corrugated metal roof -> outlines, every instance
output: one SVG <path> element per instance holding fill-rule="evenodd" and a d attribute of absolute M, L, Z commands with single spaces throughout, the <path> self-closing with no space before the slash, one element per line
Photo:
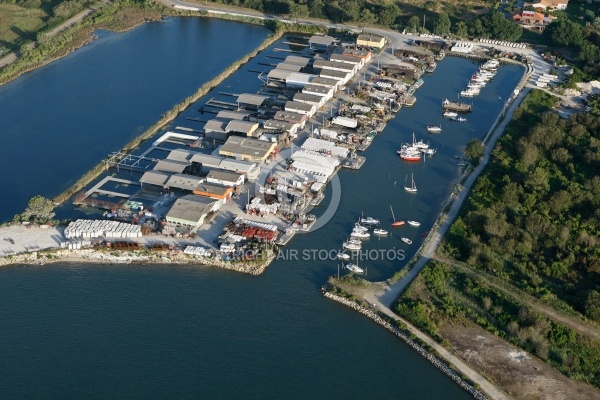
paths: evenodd
<path fill-rule="evenodd" d="M 166 160 L 159 160 L 156 165 L 153 169 L 159 171 L 171 172 L 175 173 L 179 173 L 183 172 L 186 167 L 190 164 L 190 163 L 181 161 L 165 159 Z"/>
<path fill-rule="evenodd" d="M 255 94 L 242 94 L 238 96 L 237 101 L 239 103 L 247 104 L 256 106 L 260 106 L 265 100 L 269 98 L 268 96 L 259 95 Z"/>
<path fill-rule="evenodd" d="M 167 157 L 167 159 L 172 160 L 180 161 L 183 162 L 187 162 L 195 152 L 190 151 L 181 149 L 175 149 L 171 151 Z"/>
<path fill-rule="evenodd" d="M 335 79 L 317 76 L 315 76 L 315 77 L 311 79 L 311 86 L 322 86 L 331 88 L 335 88 L 339 85 L 339 81 Z"/>
<path fill-rule="evenodd" d="M 197 176 L 181 174 L 173 174 L 167 182 L 167 186 L 174 188 L 178 188 L 180 189 L 193 191 L 202 181 L 201 178 Z"/>
<path fill-rule="evenodd" d="M 207 132 L 214 132 L 227 133 L 226 128 L 229 121 L 217 119 L 212 119 L 208 121 L 207 121 L 204 127 L 204 131 Z"/>
<path fill-rule="evenodd" d="M 314 111 L 314 105 L 307 104 L 305 103 L 301 103 L 293 101 L 287 101 L 285 105 L 285 110 L 287 111 L 294 110 L 298 110 L 306 112 L 310 112 Z"/>
<path fill-rule="evenodd" d="M 317 95 L 324 96 L 330 94 L 331 94 L 331 88 L 323 86 L 313 85 L 307 85 L 303 87 L 303 93 L 311 92 L 312 93 Z M 333 80 L 336 82 L 338 81 Z"/>
<path fill-rule="evenodd" d="M 289 131 L 293 129 L 294 125 L 293 123 L 286 122 L 272 119 L 264 122 L 263 126 L 265 129 Z"/>
<path fill-rule="evenodd" d="M 242 111 L 221 110 L 217 113 L 216 117 L 219 119 L 242 120 L 248 117 L 251 113 L 252 112 Z"/>
<path fill-rule="evenodd" d="M 292 83 L 303 84 L 308 84 L 310 81 L 314 76 L 315 75 L 297 72 L 292 72 L 286 79 L 286 83 L 288 84 Z"/>
<path fill-rule="evenodd" d="M 256 130 L 258 127 L 258 123 L 246 121 L 237 120 L 233 120 L 228 123 L 226 130 L 228 132 L 238 132 L 242 133 L 249 134 Z"/>
<path fill-rule="evenodd" d="M 225 182 L 236 183 L 242 174 L 224 170 L 212 170 L 207 174 L 207 179 L 213 179 L 225 181 Z"/>
<path fill-rule="evenodd" d="M 202 164 L 203 167 L 218 167 L 220 163 L 224 160 L 222 157 L 216 157 L 211 155 L 200 153 L 196 153 L 191 156 L 190 161 L 192 162 L 196 162 Z"/>
<path fill-rule="evenodd" d="M 230 187 L 220 186 L 204 182 L 201 183 L 194 189 L 195 193 L 204 193 L 219 196 L 223 196 L 232 190 Z"/>
<path fill-rule="evenodd" d="M 167 219 L 175 219 L 189 222 L 189 225 L 195 225 L 201 220 L 203 216 L 207 215 L 214 206 L 216 201 L 207 197 L 190 194 L 177 199 L 167 214 Z"/>
<path fill-rule="evenodd" d="M 299 65 L 304 67 L 305 66 L 310 62 L 310 59 L 308 58 L 297 56 L 289 55 L 291 56 L 287 56 L 283 63 Z"/>
<path fill-rule="evenodd" d="M 282 81 L 287 79 L 289 75 L 293 73 L 292 71 L 283 70 L 279 69 L 273 69 L 268 73 L 267 77 L 268 79 L 281 80 L 283 80 Z"/>
<path fill-rule="evenodd" d="M 293 98 L 294 103 L 295 102 L 307 102 L 313 104 L 320 104 L 323 99 L 323 96 L 316 95 L 312 94 L 302 93 L 296 93 Z"/>
<path fill-rule="evenodd" d="M 329 46 L 333 44 L 335 42 L 335 38 L 334 38 L 330 36 L 317 35 L 313 35 L 309 40 L 309 44 L 310 43 Z"/>
<path fill-rule="evenodd" d="M 264 158 L 271 152 L 275 144 L 270 142 L 261 141 L 257 139 L 235 136 L 230 136 L 225 143 L 219 150 L 220 154 L 245 155 L 255 158 Z"/>
<path fill-rule="evenodd" d="M 294 72 L 298 72 L 304 67 L 299 65 L 294 64 L 280 63 L 278 63 L 276 69 L 290 71 Z"/>
<path fill-rule="evenodd" d="M 339 69 L 343 71 L 347 71 L 349 72 L 354 70 L 355 66 L 355 64 L 351 64 L 342 62 L 338 62 L 327 60 L 315 60 L 314 64 L 313 65 L 314 68 L 329 69 Z"/>
<path fill-rule="evenodd" d="M 142 183 L 150 184 L 160 186 L 165 186 L 166 183 L 171 176 L 171 174 L 165 172 L 155 171 L 147 171 L 142 176 L 139 181 Z"/>
<path fill-rule="evenodd" d="M 380 42 L 383 38 L 383 37 L 370 34 L 361 34 L 357 37 L 357 41 L 363 41 L 376 42 Z"/>
<path fill-rule="evenodd" d="M 256 168 L 256 163 L 246 161 L 238 160 L 227 159 L 223 159 L 218 167 L 221 169 L 246 174 L 250 172 Z"/>
<path fill-rule="evenodd" d="M 346 63 L 349 63 L 355 65 L 360 64 L 361 60 L 360 58 L 348 55 L 336 54 L 332 54 L 330 57 L 330 61 Z"/>
<path fill-rule="evenodd" d="M 306 115 L 296 113 L 287 111 L 279 111 L 275 114 L 274 119 L 276 120 L 288 122 L 295 124 L 301 124 L 306 121 L 307 117 Z"/>
<path fill-rule="evenodd" d="M 348 77 L 348 73 L 346 72 L 328 69 L 322 69 L 320 73 L 320 77 L 325 77 L 337 79 L 342 80 L 342 79 L 346 79 Z"/>

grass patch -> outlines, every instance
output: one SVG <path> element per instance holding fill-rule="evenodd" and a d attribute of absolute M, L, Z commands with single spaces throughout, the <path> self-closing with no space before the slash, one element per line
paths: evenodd
<path fill-rule="evenodd" d="M 26 40 L 35 40 L 37 31 L 45 26 L 45 22 L 48 16 L 42 9 L 33 9 L 25 8 L 12 4 L 0 3 L 0 56 L 14 50 L 19 48 Z"/>

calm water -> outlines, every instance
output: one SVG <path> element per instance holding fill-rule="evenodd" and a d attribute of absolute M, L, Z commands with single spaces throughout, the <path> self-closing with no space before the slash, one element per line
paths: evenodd
<path fill-rule="evenodd" d="M 255 48 L 270 32 L 264 28 L 225 21 L 181 18 L 145 25 L 124 34 L 100 33 L 99 39 L 59 61 L 28 74 L 0 88 L 0 169 L 5 172 L 0 176 L 0 221 L 12 218 L 14 214 L 22 211 L 28 199 L 37 194 L 53 197 L 71 186 L 81 174 L 143 132 L 163 114 L 248 51 Z"/>
<path fill-rule="evenodd" d="M 0 363 L 3 367 L 1 398 L 77 399 L 82 398 L 283 398 L 345 398 L 468 399 L 467 394 L 394 336 L 363 317 L 320 296 L 317 289 L 337 269 L 335 261 L 277 260 L 261 277 L 250 277 L 212 268 L 165 266 L 80 266 L 67 265 L 12 267 L 0 271 Z M 392 204 L 397 218 L 421 220 L 421 229 L 405 227 L 394 231 L 390 238 L 367 240 L 364 249 L 403 249 L 411 256 L 420 244 L 420 233 L 430 229 L 461 170 L 454 157 L 471 137 L 483 137 L 504 104 L 498 98 L 507 98 L 523 70 L 510 66 L 504 67 L 474 102 L 475 110 L 465 125 L 442 120 L 440 103 L 445 97 L 454 98 L 478 65 L 468 60 L 446 58 L 417 93 L 417 104 L 411 109 L 403 109 L 366 152 L 367 163 L 359 172 L 341 171 L 342 200 L 333 220 L 319 231 L 296 237 L 287 248 L 300 251 L 338 248 L 361 213 L 382 219 L 389 226 Z M 137 49 L 152 41 L 152 51 L 161 69 L 174 62 L 168 55 L 181 44 L 180 55 L 205 43 L 204 37 L 178 38 L 189 31 L 215 35 L 226 29 L 245 37 L 232 40 L 232 47 L 254 35 L 257 43 L 266 33 L 261 29 L 227 22 L 175 19 L 166 23 L 148 24 L 126 35 L 107 35 L 81 52 L 38 72 L 34 84 L 42 88 L 49 76 L 62 75 L 78 57 L 85 57 L 100 70 L 113 63 L 130 64 L 139 69 L 138 60 L 121 49 Z M 123 112 L 122 121 L 106 121 L 112 139 L 106 144 L 106 130 L 86 135 L 87 143 L 97 143 L 94 149 L 98 158 L 136 136 L 139 113 Z M 265 69 L 258 63 L 273 62 L 267 55 L 283 56 L 271 50 L 258 56 L 214 91 L 233 92 L 256 91 L 259 82 L 251 71 Z M 402 163 L 394 153 L 401 143 L 410 140 L 413 131 L 439 149 L 437 155 L 417 164 Z M 384 279 L 405 265 L 405 260 L 363 260 L 370 280 Z M 48 187 L 77 179 L 82 167 L 74 168 L 71 159 L 54 156 L 55 167 L 64 169 L 64 176 L 46 175 Z M 196 89 L 200 82 L 169 102 L 163 99 L 172 94 L 168 84 L 158 96 L 163 110 Z M 405 175 L 413 173 L 419 190 L 416 196 L 402 191 Z M 196 104 L 172 124 L 195 127 L 186 117 L 200 118 Z M 29 75 L 13 83 L 13 95 L 30 92 Z M 428 136 L 426 124 L 442 122 L 443 134 Z M 116 85 L 109 97 L 132 95 Z M 410 248 L 399 241 L 401 235 L 415 240 Z M 85 101 L 78 107 L 101 118 Z M 56 113 L 55 102 L 49 102 L 43 112 Z M 158 110 L 146 118 L 145 127 L 155 121 Z M 238 59 L 246 46 L 241 47 L 230 59 Z M 140 104 L 150 100 L 143 96 L 133 96 Z M 179 76 L 164 75 L 164 79 L 180 80 Z M 317 214 L 327 208 L 325 203 L 316 210 Z M 168 46 L 157 45 L 168 38 Z M 122 131 L 118 140 L 113 131 Z"/>

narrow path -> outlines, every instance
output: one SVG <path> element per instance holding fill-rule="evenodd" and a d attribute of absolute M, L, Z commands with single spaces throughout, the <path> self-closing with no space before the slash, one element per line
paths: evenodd
<path fill-rule="evenodd" d="M 435 259 L 462 271 L 476 276 L 484 281 L 491 286 L 505 294 L 549 317 L 566 325 L 582 335 L 596 341 L 600 342 L 600 331 L 582 321 L 560 313 L 551 307 L 542 304 L 534 298 L 529 295 L 518 290 L 507 287 L 494 281 L 486 272 L 464 266 L 452 260 L 436 255 Z"/>

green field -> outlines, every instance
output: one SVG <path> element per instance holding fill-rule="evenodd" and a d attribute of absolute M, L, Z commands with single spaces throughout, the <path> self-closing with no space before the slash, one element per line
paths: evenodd
<path fill-rule="evenodd" d="M 35 40 L 37 31 L 45 25 L 45 22 L 48 18 L 48 14 L 40 9 L 35 9 L 25 8 L 12 4 L 0 3 L 0 53 L 5 53 L 13 50 L 17 48 L 27 40 Z"/>

